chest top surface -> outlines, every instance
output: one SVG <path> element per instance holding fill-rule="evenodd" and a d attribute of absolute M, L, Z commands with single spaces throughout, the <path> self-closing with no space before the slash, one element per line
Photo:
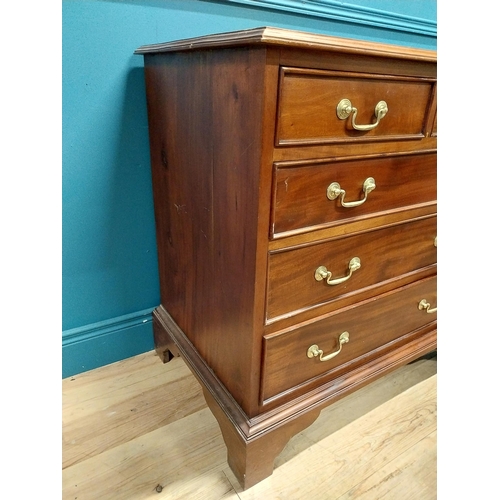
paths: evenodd
<path fill-rule="evenodd" d="M 250 29 L 221 33 L 141 46 L 134 53 L 139 54 L 149 54 L 166 52 L 195 50 L 200 48 L 233 47 L 245 45 L 266 45 L 270 46 L 303 48 L 348 53 L 362 53 L 377 56 L 390 57 L 432 62 L 436 60 L 436 52 L 429 50 L 344 38 L 272 27 L 261 27 Z"/>

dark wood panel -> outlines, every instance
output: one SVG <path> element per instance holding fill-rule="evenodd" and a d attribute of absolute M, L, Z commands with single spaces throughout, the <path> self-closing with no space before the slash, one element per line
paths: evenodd
<path fill-rule="evenodd" d="M 256 400 L 256 382 L 251 382 L 254 366 L 260 366 L 260 348 L 254 344 L 254 323 L 257 317 L 260 329 L 263 321 L 263 303 L 255 303 L 256 269 L 259 210 L 260 175 L 262 146 L 263 93 L 255 90 L 264 86 L 265 50 L 243 48 L 212 52 L 146 55 L 146 79 L 161 293 L 161 302 L 242 406 L 250 412 L 250 399 Z"/>
<path fill-rule="evenodd" d="M 431 134 L 433 137 L 437 137 L 437 110 L 434 116 L 434 120 L 433 121 Z"/>
<path fill-rule="evenodd" d="M 326 374 L 337 377 L 354 367 L 364 355 L 377 352 L 379 348 L 392 341 L 424 326 L 436 320 L 436 313 L 428 313 L 418 307 L 420 300 L 425 299 L 430 303 L 432 308 L 437 307 L 436 277 L 433 277 L 381 295 L 357 305 L 346 308 L 324 319 L 268 336 L 264 341 L 263 387 L 262 392 L 263 399 L 267 399 L 316 377 Z M 346 330 L 349 334 L 349 341 L 344 344 L 339 354 L 328 361 L 321 362 L 319 357 L 308 358 L 307 351 L 314 344 L 323 350 L 325 355 L 339 350 L 338 338 Z"/>
<path fill-rule="evenodd" d="M 317 225 L 324 227 L 362 216 L 372 215 L 423 203 L 437 201 L 437 184 L 436 153 L 417 155 L 400 155 L 377 158 L 365 158 L 352 161 L 335 160 L 316 162 L 300 162 L 275 165 L 273 210 L 274 216 L 272 227 L 274 234 L 315 229 Z M 330 201 L 327 196 L 327 187 L 335 181 L 346 191 L 345 202 L 355 201 L 364 199 L 363 184 L 370 177 L 375 180 L 376 188 L 368 194 L 365 203 L 356 207 L 345 208 L 340 204 L 340 197 Z"/>
<path fill-rule="evenodd" d="M 437 138 L 432 136 L 430 132 L 427 136 L 419 140 L 375 142 L 355 142 L 324 144 L 319 144 L 313 143 L 306 146 L 300 145 L 275 148 L 273 156 L 274 161 L 290 161 L 301 160 L 322 159 L 336 157 L 340 157 L 381 154 L 391 154 L 401 152 L 410 154 L 424 151 L 436 150 L 437 146 Z"/>
<path fill-rule="evenodd" d="M 356 300 L 356 294 L 369 288 L 374 295 L 378 292 L 376 286 L 392 280 L 397 287 L 397 277 L 437 263 L 437 249 L 434 245 L 437 229 L 435 216 L 420 220 L 403 223 L 350 236 L 270 254 L 269 261 L 267 318 L 286 317 L 324 303 L 332 303 L 338 299 L 350 296 L 352 301 Z M 361 267 L 352 273 L 351 279 L 337 285 L 328 285 L 325 279 L 318 281 L 314 278 L 317 267 L 324 266 L 332 273 L 332 278 L 340 278 L 348 275 L 350 260 L 356 257 L 360 259 Z"/>
<path fill-rule="evenodd" d="M 360 142 L 379 140 L 412 139 L 424 138 L 427 113 L 433 92 L 433 82 L 427 80 L 409 79 L 347 73 L 282 68 L 280 83 L 280 98 L 278 111 L 277 144 L 302 144 L 355 141 Z M 374 129 L 367 131 L 355 130 L 352 125 L 353 113 L 347 119 L 341 120 L 337 115 L 337 106 L 342 99 L 348 99 L 357 110 L 356 123 L 360 125 L 369 125 L 374 123 L 374 109 L 379 101 L 385 101 L 388 106 L 387 114 Z"/>
<path fill-rule="evenodd" d="M 314 51 L 288 47 L 281 49 L 280 65 L 284 66 L 353 72 L 361 72 L 369 74 L 430 78 L 437 79 L 436 52 L 427 51 L 428 57 L 419 59 L 395 57 L 388 51 L 378 53 L 377 55 L 361 50 L 355 55 L 339 51 L 334 54 L 324 50 L 318 50 Z"/>
<path fill-rule="evenodd" d="M 435 52 L 359 42 L 272 28 L 258 28 L 139 48 L 137 53 L 144 54 L 160 279 L 161 303 L 155 311 L 154 332 L 158 354 L 166 361 L 178 353 L 184 357 L 199 379 L 228 446 L 228 461 L 245 488 L 271 474 L 274 456 L 292 435 L 314 418 L 319 409 L 403 363 L 435 348 L 435 324 L 423 311 L 406 313 L 404 297 L 436 272 L 436 197 Z M 353 336 L 347 348 L 348 358 L 338 357 L 336 368 L 317 368 L 318 360 L 296 361 L 294 351 L 302 352 L 313 336 L 327 350 L 336 348 L 331 336 L 343 315 Z M 377 100 L 386 100 L 390 111 L 375 130 L 365 132 L 351 131 L 352 120 L 335 122 L 337 102 L 347 97 L 358 110 L 357 124 L 369 124 Z M 373 177 L 377 186 L 366 202 L 352 211 L 326 199 L 326 187 L 336 181 L 345 189 L 347 202 L 358 199 L 365 178 Z M 349 260 L 359 256 L 362 267 L 348 280 L 333 286 L 315 278 L 315 270 L 324 265 L 335 279 L 346 274 Z"/>

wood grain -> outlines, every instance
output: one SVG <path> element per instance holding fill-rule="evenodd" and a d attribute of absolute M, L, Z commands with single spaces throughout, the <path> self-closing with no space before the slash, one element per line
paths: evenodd
<path fill-rule="evenodd" d="M 400 396 L 384 404 L 384 408 L 378 408 L 327 437 L 318 440 L 313 426 L 301 434 L 315 443 L 301 453 L 290 458 L 285 466 L 277 467 L 271 479 L 266 480 L 247 491 L 238 493 L 243 500 L 267 498 L 294 499 L 306 498 L 315 500 L 357 498 L 357 488 L 361 489 L 360 483 L 368 490 L 371 480 L 378 493 L 371 496 L 368 491 L 365 498 L 386 498 L 386 493 L 391 493 L 392 483 L 383 482 L 390 469 L 396 470 L 406 462 L 420 462 L 413 468 L 418 479 L 410 478 L 417 483 L 405 488 L 413 492 L 418 491 L 422 468 L 433 478 L 428 489 L 424 490 L 419 498 L 436 498 L 435 483 L 436 470 L 435 463 L 436 401 L 435 377 L 407 391 L 404 397 Z M 281 487 L 278 496 L 273 496 L 277 484 Z M 422 448 L 430 455 L 420 455 Z M 402 494 L 400 498 L 412 498 Z M 407 468 L 408 476 L 413 473 Z M 377 473 L 377 479 L 371 479 Z M 398 496 L 387 496 L 394 499 Z"/>
<path fill-rule="evenodd" d="M 407 156 L 395 155 L 358 159 L 334 159 L 308 162 L 300 161 L 275 164 L 275 171 L 273 191 L 273 217 L 272 230 L 273 234 L 306 231 L 347 222 L 352 222 L 362 216 L 373 217 L 383 213 L 387 214 L 402 208 L 408 209 L 413 206 L 425 203 L 435 203 L 437 199 L 437 162 L 435 153 L 427 153 Z M 376 188 L 369 193 L 364 203 L 356 207 L 343 207 L 340 202 L 340 197 L 330 201 L 326 195 L 328 186 L 336 181 L 346 193 L 345 202 L 362 200 L 364 196 L 362 188 L 365 181 L 369 176 L 375 180 Z"/>
<path fill-rule="evenodd" d="M 260 361 L 260 346 L 253 336 L 263 321 L 263 302 L 255 302 L 256 286 L 266 276 L 257 267 L 258 261 L 266 258 L 265 239 L 268 233 L 269 208 L 259 202 L 259 193 L 270 192 L 270 180 L 260 175 L 263 146 L 261 123 L 264 109 L 262 89 L 265 83 L 266 51 L 257 47 L 195 53 L 163 54 L 146 56 L 146 75 L 151 157 L 159 263 L 161 302 L 247 413 L 251 413 L 257 399 L 258 384 L 252 382 Z M 267 225 L 258 233 L 260 219 Z M 262 259 L 256 248 L 261 239 Z"/>
<path fill-rule="evenodd" d="M 373 297 L 377 292 L 377 287 L 388 281 L 394 281 L 393 287 L 398 287 L 397 278 L 435 264 L 437 260 L 437 249 L 434 245 L 434 240 L 437 234 L 437 217 L 429 217 L 418 220 L 390 226 L 318 243 L 272 252 L 269 259 L 267 319 L 297 314 L 303 310 L 327 303 L 334 305 L 335 300 L 349 296 L 352 302 L 356 301 L 356 295 L 369 288 Z M 315 280 L 315 270 L 322 265 L 332 273 L 332 278 L 341 278 L 348 275 L 350 259 L 357 257 L 361 260 L 361 267 L 353 273 L 350 279 L 338 285 L 328 285 L 325 280 L 319 281 Z"/>
<path fill-rule="evenodd" d="M 365 142 L 396 140 L 421 139 L 427 135 L 426 125 L 427 111 L 431 103 L 433 92 L 433 82 L 422 79 L 394 79 L 394 77 L 340 72 L 317 71 L 310 69 L 282 68 L 281 75 L 277 125 L 277 145 L 307 145 L 316 143 Z M 376 127 L 368 131 L 356 131 L 352 124 L 353 114 L 348 118 L 343 120 L 337 117 L 337 106 L 342 99 L 348 99 L 357 110 L 355 122 L 359 125 L 370 125 L 374 123 L 374 108 L 379 101 L 387 101 L 388 113 Z"/>
<path fill-rule="evenodd" d="M 436 277 L 432 277 L 391 292 L 386 293 L 344 309 L 321 320 L 308 323 L 267 336 L 264 343 L 263 399 L 267 399 L 286 390 L 291 391 L 296 386 L 320 375 L 328 375 L 332 380 L 367 360 L 367 355 L 379 356 L 384 349 L 395 349 L 394 341 L 436 320 L 436 314 L 429 314 L 418 309 L 419 301 L 424 298 L 436 305 L 437 283 Z M 339 349 L 338 338 L 345 331 L 349 332 L 350 338 L 336 357 L 326 362 L 321 362 L 318 357 L 310 359 L 306 354 L 311 345 L 316 344 L 327 354 Z M 322 376 L 321 383 L 326 381 Z"/>
<path fill-rule="evenodd" d="M 204 399 L 199 385 L 193 382 L 191 373 L 185 364 L 162 365 L 153 352 L 104 367 L 97 371 L 91 371 L 63 380 L 63 467 L 67 467 L 99 454 L 108 449 L 150 432 L 178 419 L 191 414 L 205 407 Z M 183 406 L 166 405 L 164 400 L 168 397 L 171 403 L 182 399 Z M 125 425 L 129 428 L 126 435 L 122 430 Z M 166 396 L 165 389 L 166 385 L 171 388 Z"/>
<path fill-rule="evenodd" d="M 81 433 L 89 438 L 81 442 L 81 454 L 72 464 L 62 465 L 62 500 L 211 499 L 246 500 L 268 498 L 299 500 L 303 498 L 323 499 L 376 498 L 432 500 L 436 498 L 436 359 L 423 359 L 399 369 L 326 408 L 312 425 L 292 438 L 276 461 L 274 475 L 243 492 L 226 461 L 226 448 L 216 420 L 204 403 L 200 409 L 194 411 L 188 394 L 181 390 L 187 386 L 200 387 L 180 357 L 164 366 L 152 352 L 63 380 L 63 435 L 68 436 L 68 423 L 81 416 Z M 131 408 L 144 393 L 149 404 L 142 410 L 142 420 L 157 422 L 138 436 L 135 430 L 138 423 L 134 413 L 129 411 L 116 428 L 114 440 L 107 437 L 109 431 L 96 426 L 108 399 L 122 402 L 125 407 Z M 158 423 L 156 410 L 161 404 L 171 420 Z M 183 375 L 162 378 L 160 372 L 166 371 Z M 94 442 L 102 441 L 101 450 L 95 451 Z M 64 441 L 63 451 L 71 446 Z"/>
<path fill-rule="evenodd" d="M 295 356 L 282 365 L 288 350 L 303 349 L 306 335 L 280 336 L 280 331 L 322 319 L 338 311 L 436 275 L 436 193 L 436 139 L 432 134 L 436 102 L 436 54 L 432 52 L 270 28 L 257 28 L 138 48 L 136 53 L 144 55 L 161 297 L 161 304 L 153 311 L 156 349 L 165 362 L 179 352 L 202 386 L 212 412 L 216 415 L 228 448 L 228 461 L 239 482 L 247 487 L 271 474 L 276 455 L 293 433 L 312 422 L 320 410 L 391 371 L 436 348 L 436 325 L 432 320 L 408 333 L 411 321 L 392 321 L 390 333 L 370 322 L 379 312 L 361 308 L 354 314 L 364 333 L 354 345 L 350 368 L 335 379 L 324 373 L 307 373 L 308 379 L 294 379 Z M 380 187 L 357 214 L 332 217 L 322 202 L 317 204 L 306 177 L 313 177 L 322 186 L 331 173 L 355 199 L 366 176 L 380 179 Z M 386 99 L 390 113 L 371 131 L 352 131 L 352 122 L 335 119 L 336 102 L 348 97 L 358 109 L 358 123 L 371 123 L 375 101 Z M 360 257 L 361 269 L 337 288 L 313 279 L 316 268 L 325 265 L 333 278 L 345 276 L 350 259 Z M 298 188 L 287 199 L 285 169 L 291 169 L 298 165 L 293 181 Z M 266 364 L 270 385 L 263 387 L 263 352 L 273 361 Z M 395 306 L 384 305 L 383 312 L 398 316 L 401 311 L 398 298 Z M 330 332 L 314 330 L 322 344 Z M 273 234 L 273 222 L 281 233 Z M 305 191 L 305 200 L 296 194 Z"/>
<path fill-rule="evenodd" d="M 230 32 L 213 34 L 192 38 L 142 46 L 135 51 L 136 54 L 151 54 L 159 52 L 194 50 L 209 47 L 232 47 L 241 45 L 264 44 L 320 50 L 329 50 L 348 55 L 365 55 L 425 62 L 434 62 L 436 58 L 434 51 L 409 47 L 397 47 L 393 45 L 370 42 L 330 36 L 272 27 L 260 27 Z"/>

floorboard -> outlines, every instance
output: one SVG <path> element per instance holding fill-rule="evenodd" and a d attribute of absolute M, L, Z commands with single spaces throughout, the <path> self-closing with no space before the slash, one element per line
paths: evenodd
<path fill-rule="evenodd" d="M 206 406 L 198 383 L 179 357 L 164 365 L 153 351 L 63 380 L 63 429 L 62 499 L 67 500 L 211 499 L 362 500 L 384 499 L 391 500 L 431 500 L 436 498 L 436 390 L 437 358 L 423 359 L 401 368 L 325 409 L 315 423 L 293 438 L 277 458 L 273 475 L 244 492 L 226 462 L 226 450 L 216 420 Z"/>

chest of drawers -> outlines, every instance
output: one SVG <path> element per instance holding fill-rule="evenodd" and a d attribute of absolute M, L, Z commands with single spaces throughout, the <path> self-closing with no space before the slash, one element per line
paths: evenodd
<path fill-rule="evenodd" d="M 390 371 L 436 349 L 436 286 L 437 264 L 436 209 L 436 152 L 437 148 L 436 57 L 434 52 L 269 28 L 260 28 L 140 47 L 136 52 L 144 57 L 161 294 L 161 304 L 153 314 L 156 351 L 165 362 L 180 354 L 201 383 L 208 404 L 218 421 L 228 450 L 228 463 L 245 489 L 272 474 L 274 460 L 289 439 L 314 421 L 322 408 Z"/>

